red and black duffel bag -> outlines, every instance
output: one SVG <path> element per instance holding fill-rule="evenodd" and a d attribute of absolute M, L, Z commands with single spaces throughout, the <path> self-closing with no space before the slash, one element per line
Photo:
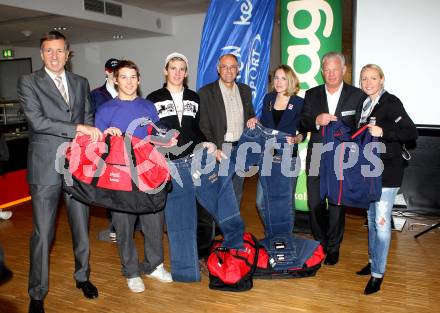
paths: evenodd
<path fill-rule="evenodd" d="M 217 290 L 238 292 L 250 290 L 253 286 L 253 275 L 258 263 L 259 249 L 259 244 L 257 239 L 250 233 L 246 232 L 243 239 L 245 248 L 244 250 L 229 249 L 221 246 L 222 242 L 217 240 L 213 245 L 211 254 L 208 258 L 207 265 L 209 272 L 209 288 Z"/>
<path fill-rule="evenodd" d="M 107 135 L 101 140 L 92 143 L 89 136 L 78 136 L 70 144 L 66 151 L 65 160 L 66 173 L 71 175 L 71 179 L 65 175 L 64 180 L 64 190 L 80 201 L 89 204 L 129 213 L 145 213 L 156 212 L 164 209 L 167 191 L 170 185 L 170 173 L 165 158 L 148 142 L 133 136 L 113 136 Z"/>

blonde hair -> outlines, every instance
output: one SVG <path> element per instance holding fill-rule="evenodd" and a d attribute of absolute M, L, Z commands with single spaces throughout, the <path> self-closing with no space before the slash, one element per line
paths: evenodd
<path fill-rule="evenodd" d="M 384 73 L 381 67 L 375 64 L 368 64 L 364 66 L 363 66 L 360 73 L 359 79 L 359 83 L 361 86 L 362 82 L 362 73 L 367 69 L 371 69 L 375 70 L 379 73 L 380 79 L 384 79 Z M 382 89 L 383 87 L 384 83 L 383 85 L 382 83 Z"/>
<path fill-rule="evenodd" d="M 289 97 L 297 94 L 299 90 L 299 80 L 296 75 L 292 68 L 288 65 L 282 64 L 277 67 L 274 72 L 274 77 L 275 79 L 275 75 L 276 71 L 281 70 L 283 71 L 287 78 L 288 86 L 286 91 L 284 95 Z M 274 81 L 274 79 L 272 81 L 272 90 L 275 90 Z"/>
<path fill-rule="evenodd" d="M 172 58 L 167 62 L 165 66 L 165 69 L 167 72 L 170 62 L 179 61 L 181 61 L 185 63 L 185 72 L 186 74 L 188 70 L 187 66 L 187 62 L 182 58 L 177 56 Z M 186 76 L 183 81 L 183 86 L 185 86 L 186 87 L 188 83 L 188 77 Z M 164 75 L 164 86 L 166 86 L 168 81 L 168 75 Z"/>

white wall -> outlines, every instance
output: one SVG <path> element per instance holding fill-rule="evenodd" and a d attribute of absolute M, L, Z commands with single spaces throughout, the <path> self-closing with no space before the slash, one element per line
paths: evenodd
<path fill-rule="evenodd" d="M 411 0 L 357 0 L 353 68 L 354 80 L 358 86 L 360 69 L 367 63 L 375 63 L 383 68 L 385 75 L 385 89 L 394 94 L 402 100 L 406 110 L 416 124 L 426 124 L 440 126 L 440 103 L 438 97 L 440 60 L 439 56 L 440 46 L 440 38 L 439 34 L 440 24 L 440 2 L 436 0 L 415 1 Z"/>
<path fill-rule="evenodd" d="M 128 59 L 133 61 L 139 66 L 141 74 L 141 89 L 144 96 L 152 91 L 161 87 L 163 83 L 163 70 L 165 57 L 170 53 L 176 51 L 184 54 L 189 59 L 189 78 L 188 82 L 190 88 L 195 89 L 200 41 L 204 20 L 205 14 L 198 14 L 175 17 L 173 19 L 174 35 L 170 36 L 157 37 L 142 39 L 105 42 L 72 45 L 71 48 L 74 52 L 74 56 L 71 61 L 72 68 L 70 69 L 75 73 L 87 77 L 92 88 L 102 85 L 104 78 L 104 62 L 111 57 Z"/>

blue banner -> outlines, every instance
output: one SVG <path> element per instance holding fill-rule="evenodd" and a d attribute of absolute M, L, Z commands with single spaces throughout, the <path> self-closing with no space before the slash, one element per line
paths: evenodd
<path fill-rule="evenodd" d="M 252 92 L 255 111 L 258 116 L 261 110 L 263 97 L 267 91 L 270 60 L 270 53 L 276 0 L 212 0 L 205 19 L 199 55 L 197 82 L 197 90 L 203 86 L 218 79 L 217 64 L 219 57 L 224 54 L 231 53 L 238 57 L 240 69 L 237 80 L 250 86 Z"/>

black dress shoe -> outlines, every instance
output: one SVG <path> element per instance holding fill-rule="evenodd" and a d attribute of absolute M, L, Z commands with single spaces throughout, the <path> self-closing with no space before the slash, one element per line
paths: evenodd
<path fill-rule="evenodd" d="M 358 275 L 362 275 L 360 276 L 369 275 L 371 274 L 371 263 L 368 263 L 367 265 L 360 270 L 355 273 Z"/>
<path fill-rule="evenodd" d="M 330 252 L 328 253 L 326 258 L 324 262 L 324 264 L 329 265 L 334 265 L 338 263 L 339 257 L 339 253 L 338 251 L 336 252 Z"/>
<path fill-rule="evenodd" d="M 31 299 L 31 301 L 29 307 L 29 313 L 45 313 L 44 307 L 44 303 L 43 300 L 37 300 Z"/>
<path fill-rule="evenodd" d="M 366 295 L 374 293 L 380 290 L 380 286 L 382 282 L 383 278 L 381 278 L 371 277 L 366 286 L 364 292 Z"/>
<path fill-rule="evenodd" d="M 8 269 L 5 265 L 0 265 L 0 285 L 4 283 L 5 283 L 11 279 L 13 275 L 12 271 Z"/>
<path fill-rule="evenodd" d="M 96 287 L 89 281 L 84 281 L 86 282 L 76 282 L 76 287 L 82 290 L 84 294 L 85 297 L 90 299 L 97 298 L 98 296 L 98 291 Z"/>

